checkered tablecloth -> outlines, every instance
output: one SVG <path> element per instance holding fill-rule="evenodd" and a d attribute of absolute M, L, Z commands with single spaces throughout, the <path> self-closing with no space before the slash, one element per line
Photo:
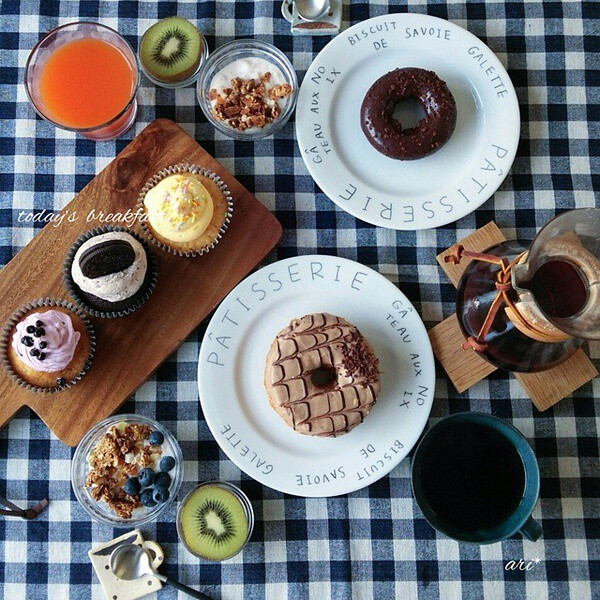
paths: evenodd
<path fill-rule="evenodd" d="M 193 86 L 175 91 L 156 88 L 145 79 L 139 92 L 140 112 L 135 128 L 119 141 L 98 144 L 54 128 L 34 115 L 21 83 L 27 54 L 43 32 L 70 20 L 98 20 L 122 32 L 135 47 L 141 34 L 157 19 L 175 13 L 198 22 L 212 49 L 235 37 L 257 36 L 276 45 L 290 57 L 300 77 L 329 38 L 292 37 L 280 13 L 280 3 L 266 0 L 155 2 L 127 0 L 36 1 L 0 0 L 0 262 L 4 264 L 30 240 L 39 227 L 17 222 L 20 210 L 60 209 L 146 125 L 156 117 L 171 117 L 217 158 L 277 216 L 284 228 L 283 242 L 268 260 L 310 253 L 338 254 L 377 269 L 402 287 L 429 327 L 453 311 L 454 289 L 436 265 L 435 254 L 493 218 L 508 237 L 531 238 L 536 230 L 560 210 L 598 205 L 594 192 L 600 190 L 600 8 L 596 2 L 564 1 L 414 2 L 345 2 L 344 26 L 389 12 L 404 11 L 427 13 L 454 21 L 484 40 L 505 64 L 518 92 L 523 123 L 519 151 L 511 173 L 498 192 L 476 212 L 445 228 L 419 232 L 398 232 L 372 227 L 341 211 L 319 191 L 308 174 L 295 143 L 293 118 L 274 138 L 256 142 L 235 142 L 216 134 L 197 107 Z M 600 379 L 588 384 L 547 412 L 538 414 L 515 380 L 499 372 L 459 396 L 439 371 L 431 421 L 455 411 L 478 410 L 507 418 L 526 435 L 538 455 L 542 478 L 541 500 L 533 515 L 541 521 L 545 536 L 535 544 L 518 538 L 488 546 L 459 544 L 434 533 L 412 500 L 408 459 L 372 486 L 344 497 L 302 500 L 266 488 L 244 475 L 226 458 L 212 438 L 200 410 L 196 382 L 197 356 L 203 333 L 201 326 L 121 409 L 156 418 L 178 435 L 185 458 L 184 494 L 199 480 L 224 479 L 241 485 L 253 502 L 257 520 L 252 540 L 241 555 L 220 565 L 198 562 L 177 541 L 174 506 L 157 522 L 142 528 L 147 537 L 159 540 L 168 555 L 164 573 L 201 588 L 217 599 L 341 599 L 365 600 L 545 598 L 584 600 L 600 597 L 600 538 L 599 415 Z M 51 507 L 35 521 L 0 518 L 0 599 L 101 599 L 103 595 L 86 553 L 93 544 L 115 537 L 118 531 L 91 521 L 77 503 L 68 482 L 72 450 L 60 443 L 34 414 L 24 409 L 0 433 L 0 494 L 23 506 L 48 496 Z M 507 570 L 518 559 L 532 561 L 529 570 Z M 177 598 L 174 589 L 164 589 L 160 598 Z M 597 344 L 590 350 L 597 365 L 600 352 Z"/>

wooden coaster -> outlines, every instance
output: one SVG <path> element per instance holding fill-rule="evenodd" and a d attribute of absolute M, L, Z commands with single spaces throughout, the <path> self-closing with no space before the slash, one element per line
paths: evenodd
<path fill-rule="evenodd" d="M 434 353 L 459 393 L 464 392 L 497 369 L 472 349 L 462 350 L 461 345 L 465 338 L 460 328 L 457 316 L 455 313 L 428 331 Z M 598 371 L 583 350 L 579 350 L 568 359 L 554 368 L 538 373 L 513 373 L 538 410 L 544 411 L 598 375 Z M 506 240 L 495 223 L 491 222 L 458 242 L 470 251 L 483 252 L 488 248 Z M 444 262 L 444 257 L 449 254 L 451 249 L 447 249 L 435 258 L 456 288 L 461 276 L 471 261 L 463 260 L 457 265 Z"/>
<path fill-rule="evenodd" d="M 0 426 L 8 421 L 21 406 L 27 405 L 37 413 L 59 439 L 69 445 L 76 445 L 91 426 L 113 413 L 186 338 L 244 276 L 256 267 L 280 240 L 282 229 L 276 218 L 218 162 L 172 121 L 160 118 L 149 125 L 59 213 L 67 216 L 60 225 L 48 224 L 0 272 L 0 327 L 23 304 L 45 297 L 69 300 L 62 279 L 62 266 L 68 249 L 81 234 L 100 225 L 126 225 L 120 222 L 102 221 L 98 217 L 135 210 L 138 194 L 148 179 L 165 167 L 184 162 L 200 165 L 218 174 L 231 191 L 234 204 L 232 220 L 221 241 L 208 254 L 192 258 L 177 257 L 149 243 L 158 263 L 158 280 L 155 290 L 144 305 L 129 316 L 112 319 L 90 318 L 96 330 L 97 350 L 90 371 L 72 388 L 50 394 L 37 394 L 19 386 L 0 368 Z M 140 234 L 140 225 L 138 221 L 130 227 Z"/>

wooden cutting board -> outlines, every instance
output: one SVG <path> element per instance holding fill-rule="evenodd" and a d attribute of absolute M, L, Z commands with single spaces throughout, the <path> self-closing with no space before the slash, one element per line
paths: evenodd
<path fill-rule="evenodd" d="M 282 233 L 281 226 L 274 216 L 219 163 L 173 122 L 160 118 L 149 125 L 62 210 L 69 214 L 77 213 L 77 219 L 70 223 L 66 218 L 59 226 L 48 225 L 0 271 L 0 327 L 15 309 L 31 300 L 48 297 L 70 300 L 62 282 L 62 264 L 68 248 L 81 233 L 107 223 L 97 220 L 85 221 L 91 210 L 113 213 L 134 209 L 139 191 L 147 180 L 163 167 L 182 162 L 195 163 L 216 172 L 229 187 L 234 201 L 234 212 L 229 228 L 215 249 L 200 257 L 182 258 L 169 254 L 150 244 L 158 262 L 158 280 L 155 290 L 145 305 L 127 317 L 116 319 L 90 319 L 95 326 L 98 344 L 92 367 L 77 385 L 69 389 L 51 394 L 38 394 L 21 388 L 0 368 L 0 425 L 5 424 L 24 404 L 34 410 L 60 440 L 69 445 L 76 445 L 89 428 L 114 412 L 184 340 L 242 278 L 246 275 L 277 245 Z M 130 227 L 140 233 L 139 222 Z"/>

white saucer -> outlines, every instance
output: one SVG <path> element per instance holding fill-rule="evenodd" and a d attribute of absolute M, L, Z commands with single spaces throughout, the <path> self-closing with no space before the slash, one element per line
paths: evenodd
<path fill-rule="evenodd" d="M 431 409 L 435 383 L 434 359 L 426 330 L 417 312 L 400 290 L 382 275 L 353 261 L 336 257 L 315 255 L 291 258 L 267 266 L 249 276 L 228 295 L 214 314 L 201 345 L 198 370 L 200 400 L 206 421 L 219 446 L 239 468 L 266 486 L 298 496 L 325 497 L 343 494 L 365 487 L 387 474 L 409 453 L 423 430 Z M 266 355 L 276 334 L 294 318 L 313 312 L 329 312 L 343 317 L 358 327 L 371 344 L 380 360 L 382 390 L 377 402 L 363 423 L 347 434 L 337 438 L 314 438 L 297 433 L 287 426 L 269 405 L 263 382 Z"/>
<path fill-rule="evenodd" d="M 297 139 L 305 164 L 316 183 L 337 205 L 363 221 L 391 229 L 412 230 L 437 227 L 455 221 L 477 208 L 495 192 L 507 175 L 516 154 L 520 130 L 519 106 L 514 88 L 505 69 L 491 50 L 471 33 L 445 20 L 421 14 L 392 14 L 374 18 L 353 26 L 336 37 L 320 52 L 306 73 L 299 94 L 296 112 Z M 409 161 L 394 160 L 381 154 L 370 145 L 360 127 L 360 108 L 367 90 L 380 76 L 400 67 L 419 67 L 435 71 L 447 84 L 457 103 L 457 125 L 452 137 L 437 153 L 421 159 Z"/>

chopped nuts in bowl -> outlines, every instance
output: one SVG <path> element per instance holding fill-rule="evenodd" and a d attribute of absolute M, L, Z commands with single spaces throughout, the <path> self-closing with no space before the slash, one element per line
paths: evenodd
<path fill-rule="evenodd" d="M 204 114 L 216 129 L 235 139 L 258 139 L 270 135 L 281 128 L 288 120 L 294 110 L 298 89 L 297 76 L 288 58 L 274 46 L 258 40 L 236 40 L 220 47 L 208 60 L 197 83 L 197 97 Z"/>
<path fill-rule="evenodd" d="M 116 415 L 99 423 L 86 434 L 78 446 L 73 457 L 71 473 L 73 490 L 78 500 L 88 514 L 98 521 L 117 527 L 134 527 L 155 519 L 171 504 L 178 492 L 183 478 L 183 460 L 180 448 L 173 435 L 166 429 L 153 420 L 136 415 Z"/>
<path fill-rule="evenodd" d="M 268 88 L 267 86 L 271 78 L 271 71 L 266 71 L 256 78 L 243 79 L 236 77 L 232 78 L 230 86 L 222 89 L 212 88 L 209 93 L 209 98 L 213 104 L 213 116 L 231 127 L 241 132 L 254 127 L 262 129 L 267 125 L 274 122 L 280 117 L 281 109 L 278 101 L 291 95 L 292 89 L 288 83 L 280 83 Z"/>

